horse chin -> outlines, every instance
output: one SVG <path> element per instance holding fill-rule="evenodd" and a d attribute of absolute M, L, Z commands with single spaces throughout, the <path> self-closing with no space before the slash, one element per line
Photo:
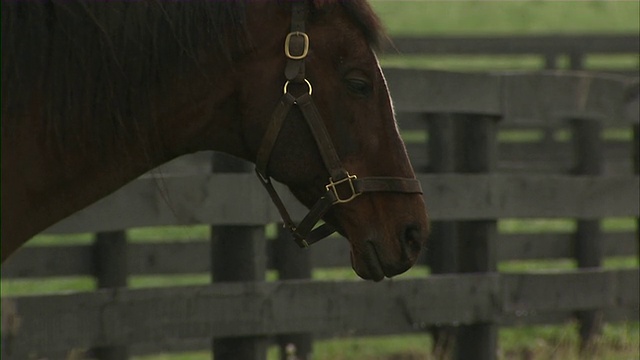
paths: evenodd
<path fill-rule="evenodd" d="M 381 281 L 386 277 L 390 278 L 405 272 L 413 266 L 416 261 L 425 239 L 417 240 L 418 249 L 407 246 L 403 247 L 395 236 L 371 229 L 363 229 L 362 226 L 354 226 L 349 222 L 344 221 L 345 217 L 340 221 L 334 221 L 337 219 L 331 216 L 328 222 L 336 228 L 337 232 L 347 239 L 350 245 L 350 256 L 352 268 L 358 276 L 365 280 Z M 356 224 L 361 224 L 363 221 L 357 221 Z"/>
<path fill-rule="evenodd" d="M 373 241 L 366 241 L 362 247 L 357 248 L 351 245 L 351 261 L 352 267 L 358 276 L 365 280 L 372 280 L 377 282 L 383 280 L 385 277 L 390 278 L 405 272 L 411 268 L 416 261 L 410 260 L 402 261 L 398 263 L 386 263 L 379 253 Z"/>
<path fill-rule="evenodd" d="M 378 282 L 384 279 L 387 275 L 384 270 L 380 260 L 373 244 L 369 243 L 364 253 L 359 254 L 359 256 L 356 256 L 352 246 L 351 255 L 351 261 L 352 267 L 358 276 L 365 280 L 372 280 Z"/>

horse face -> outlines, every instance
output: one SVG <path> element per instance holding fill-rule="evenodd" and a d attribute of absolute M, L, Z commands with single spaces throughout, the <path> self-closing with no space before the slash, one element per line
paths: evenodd
<path fill-rule="evenodd" d="M 397 128 L 385 80 L 366 33 L 366 26 L 373 27 L 376 19 L 364 2 L 352 2 L 349 6 L 361 7 L 356 14 L 339 3 L 333 4 L 317 1 L 312 14 L 306 25 L 311 45 L 306 61 L 306 78 L 313 89 L 312 96 L 345 169 L 359 178 L 382 176 L 408 178 L 415 177 Z M 379 280 L 404 272 L 414 264 L 426 240 L 428 229 L 428 221 L 422 196 L 417 194 L 389 193 L 364 193 L 347 203 L 335 205 L 323 218 L 350 241 L 352 266 L 358 275 L 365 279 Z M 255 50 L 243 64 L 240 71 L 247 80 L 241 86 L 242 117 L 248 143 L 255 144 L 255 154 L 278 101 L 283 92 L 285 60 L 283 45 L 291 21 L 287 9 L 268 15 L 277 25 L 249 16 L 249 24 L 256 46 Z M 287 116 L 272 152 L 268 167 L 270 176 L 287 185 L 303 204 L 310 207 L 324 194 L 329 176 L 315 141 L 300 111 L 294 106 Z M 279 26 L 283 36 L 260 36 L 267 33 L 266 26 Z M 302 84 L 289 90 L 293 94 L 302 94 L 309 90 L 307 85 Z"/>

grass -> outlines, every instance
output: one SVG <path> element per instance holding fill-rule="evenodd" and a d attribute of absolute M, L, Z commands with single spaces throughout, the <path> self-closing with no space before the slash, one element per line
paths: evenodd
<path fill-rule="evenodd" d="M 543 69 L 545 64 L 542 56 L 520 55 L 497 55 L 493 56 L 477 55 L 456 56 L 452 55 L 413 55 L 391 54 L 382 54 L 379 61 L 383 67 L 395 67 L 455 71 L 480 71 L 535 70 Z M 586 55 L 584 69 L 628 70 L 640 67 L 640 60 L 638 56 L 634 55 Z M 569 69 L 569 61 L 562 56 L 558 62 L 558 69 Z"/>
<path fill-rule="evenodd" d="M 516 327 L 508 329 L 501 329 L 499 333 L 500 346 L 498 359 L 521 359 L 544 360 L 552 359 L 573 360 L 596 359 L 619 360 L 638 359 L 638 345 L 639 324 L 605 325 L 601 336 L 596 339 L 587 354 L 591 355 L 580 354 L 575 344 L 579 341 L 577 334 L 577 323 L 571 322 L 566 324 L 553 326 Z M 428 334 L 414 334 L 412 335 L 355 338 L 347 336 L 339 339 L 320 340 L 313 343 L 313 360 L 436 360 L 431 352 L 432 340 Z M 209 360 L 211 355 L 207 352 L 194 352 L 189 354 L 174 355 L 168 354 L 136 357 L 135 360 Z M 279 360 L 279 350 L 274 346 L 269 349 L 268 360 Z M 602 349 L 615 348 L 615 352 Z"/>
<path fill-rule="evenodd" d="M 639 1 L 521 1 L 432 1 L 372 0 L 371 4 L 391 35 L 485 35 L 542 34 L 568 34 L 637 33 L 640 28 L 639 20 L 640 6 Z"/>
<path fill-rule="evenodd" d="M 579 341 L 578 334 L 578 323 L 571 322 L 560 326 L 545 326 L 517 327 L 500 331 L 500 341 L 503 347 L 500 351 L 501 359 L 564 359 L 571 360 L 594 359 L 622 360 L 638 358 L 639 327 L 637 322 L 627 324 L 605 325 L 602 333 L 589 348 L 586 353 L 580 354 L 576 345 Z"/>
<path fill-rule="evenodd" d="M 637 359 L 637 347 L 638 327 L 631 325 L 621 332 L 620 327 L 604 326 L 603 333 L 585 353 L 580 354 L 573 344 L 578 341 L 576 334 L 576 323 L 570 323 L 553 327 L 535 327 L 501 330 L 499 335 L 501 342 L 515 344 L 511 349 L 499 348 L 498 359 L 525 359 L 540 360 L 555 359 L 572 360 L 595 359 L 622 360 Z M 426 334 L 413 335 L 354 338 L 346 337 L 339 339 L 314 341 L 313 360 L 436 360 L 431 352 L 432 342 L 430 336 Z M 145 356 L 134 356 L 133 360 L 207 360 L 212 358 L 208 350 L 178 354 L 164 354 Z M 280 350 L 275 346 L 270 346 L 267 359 L 272 360 L 280 359 Z M 614 347 L 618 350 L 615 355 L 601 350 L 603 344 Z M 523 342 L 522 339 L 534 334 L 540 336 L 533 342 Z"/>

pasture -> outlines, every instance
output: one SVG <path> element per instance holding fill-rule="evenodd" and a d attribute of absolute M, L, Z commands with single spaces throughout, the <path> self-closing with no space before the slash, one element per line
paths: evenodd
<path fill-rule="evenodd" d="M 638 2 L 538 2 L 530 1 L 508 2 L 429 2 L 375 0 L 371 2 L 385 23 L 391 35 L 439 35 L 480 33 L 501 35 L 543 33 L 635 33 L 639 31 Z M 499 358 L 514 359 L 581 358 L 577 351 L 580 341 L 577 321 L 549 325 L 531 324 L 499 328 Z M 314 359 L 431 359 L 432 339 L 427 333 L 377 337 L 364 337 L 345 334 L 340 338 L 321 338 L 313 342 Z M 435 58 L 384 55 L 382 65 L 458 70 L 535 69 L 542 67 L 540 60 L 532 56 L 495 58 L 481 57 L 471 59 L 446 56 Z M 638 222 L 634 216 L 602 218 L 596 225 L 604 233 L 612 235 L 606 244 L 614 244 L 619 234 L 629 253 L 611 248 L 605 251 L 604 269 L 627 271 L 638 268 L 637 242 Z M 2 297 L 89 291 L 97 289 L 97 279 L 85 273 L 81 276 L 62 276 L 54 278 L 2 278 Z M 605 324 L 601 335 L 591 344 L 595 358 L 612 359 L 631 359 L 639 357 L 640 333 L 637 320 Z M 149 244 L 184 244 L 201 250 L 207 248 L 211 227 L 204 225 L 127 229 L 126 234 L 131 245 L 142 248 Z M 522 216 L 496 219 L 497 233 L 506 238 L 511 235 L 532 234 L 566 239 L 581 226 L 578 220 L 564 217 L 527 219 Z M 176 275 L 152 275 L 142 272 L 128 276 L 128 286 L 136 289 L 160 287 L 205 285 L 211 282 L 211 276 L 196 261 Z M 576 268 L 578 261 L 564 253 L 550 260 L 510 259 L 505 255 L 497 265 L 501 273 L 522 273 L 546 274 Z M 36 237 L 27 245 L 32 248 L 53 246 L 88 247 L 95 240 L 92 233 L 69 235 L 45 234 Z M 313 268 L 312 279 L 328 281 L 358 281 L 352 270 L 344 267 L 348 259 L 342 258 L 336 261 L 343 265 L 330 268 Z M 501 144 L 536 142 L 545 135 L 542 130 L 500 129 L 497 136 Z M 638 68 L 638 56 L 597 56 L 588 58 L 587 67 Z M 143 360 L 192 360 L 207 359 L 212 356 L 201 349 L 181 354 L 138 355 L 133 358 Z M 619 126 L 603 130 L 603 138 L 614 143 L 634 143 L 633 134 L 630 129 Z M 407 142 L 421 146 L 431 138 L 428 132 L 408 127 L 403 133 Z M 571 147 L 572 131 L 564 127 L 553 130 L 552 137 L 565 150 Z M 429 268 L 423 263 L 398 277 L 398 281 L 423 278 L 430 273 Z M 266 237 L 272 239 L 278 236 L 278 225 L 270 224 L 265 227 Z M 280 358 L 279 349 L 273 344 L 269 351 L 269 359 Z M 264 275 L 269 282 L 277 280 L 277 272 L 272 268 Z M 155 176 L 162 179 L 162 172 L 157 172 Z"/>

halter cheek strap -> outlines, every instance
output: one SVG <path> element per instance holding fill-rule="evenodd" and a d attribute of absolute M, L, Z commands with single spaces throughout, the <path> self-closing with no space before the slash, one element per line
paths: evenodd
<path fill-rule="evenodd" d="M 309 48 L 309 38 L 305 32 L 305 21 L 307 10 L 307 2 L 293 2 L 291 31 L 286 37 L 284 50 L 287 61 L 285 72 L 286 80 L 282 96 L 272 115 L 256 157 L 256 173 L 276 206 L 284 222 L 284 226 L 290 230 L 297 244 L 301 247 L 306 247 L 334 233 L 335 229 L 327 223 L 313 228 L 333 205 L 347 203 L 365 192 L 391 192 L 421 194 L 422 190 L 418 180 L 409 178 L 389 177 L 370 177 L 362 179 L 344 169 L 319 112 L 311 96 L 313 91 L 311 83 L 305 78 L 305 61 Z M 270 157 L 285 119 L 293 106 L 297 106 L 301 111 L 318 147 L 323 162 L 330 176 L 324 193 L 298 225 L 294 223 L 274 187 L 268 172 L 268 168 Z M 307 92 L 297 97 L 291 94 L 288 86 L 291 82 L 307 86 Z"/>

